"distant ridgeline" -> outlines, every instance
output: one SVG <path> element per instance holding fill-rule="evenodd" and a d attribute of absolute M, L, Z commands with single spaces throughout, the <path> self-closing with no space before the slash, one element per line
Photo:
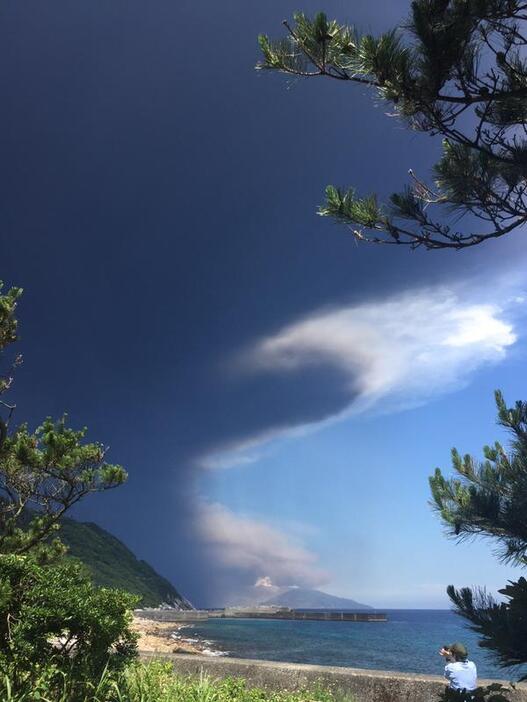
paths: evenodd
<path fill-rule="evenodd" d="M 351 599 L 334 596 L 318 590 L 296 587 L 298 588 L 287 588 L 271 597 L 262 601 L 261 604 L 288 607 L 295 609 L 316 609 L 351 610 L 355 611 L 364 610 L 372 610 L 371 606 L 356 601 Z"/>
<path fill-rule="evenodd" d="M 138 559 L 120 540 L 94 523 L 86 523 L 64 518 L 62 522 L 59 538 L 69 547 L 68 555 L 81 561 L 87 566 L 91 573 L 94 581 L 98 586 L 119 588 L 141 596 L 141 607 L 157 607 L 163 603 L 180 610 L 193 609 L 192 605 L 181 595 L 169 581 L 160 575 L 146 562 Z"/>

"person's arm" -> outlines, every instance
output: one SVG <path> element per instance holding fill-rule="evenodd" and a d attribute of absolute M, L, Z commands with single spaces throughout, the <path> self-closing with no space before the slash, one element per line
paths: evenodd
<path fill-rule="evenodd" d="M 445 666 L 444 672 L 444 676 L 450 683 L 452 680 L 452 675 L 451 664 L 449 663 L 448 662 Z"/>

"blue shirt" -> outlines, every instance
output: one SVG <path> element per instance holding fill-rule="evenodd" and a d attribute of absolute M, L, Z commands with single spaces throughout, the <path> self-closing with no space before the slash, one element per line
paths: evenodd
<path fill-rule="evenodd" d="M 445 667 L 445 677 L 449 682 L 449 687 L 453 689 L 470 691 L 476 689 L 477 685 L 477 672 L 476 665 L 471 661 L 458 661 L 449 663 Z"/>

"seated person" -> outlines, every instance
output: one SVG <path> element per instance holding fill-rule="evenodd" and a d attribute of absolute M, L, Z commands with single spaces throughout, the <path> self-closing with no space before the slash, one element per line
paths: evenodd
<path fill-rule="evenodd" d="M 444 675 L 448 682 L 448 686 L 451 690 L 471 692 L 477 688 L 477 671 L 475 663 L 468 660 L 468 653 L 466 647 L 461 643 L 454 643 L 443 647 L 440 651 L 440 655 L 446 658 L 447 662 L 445 669 Z"/>

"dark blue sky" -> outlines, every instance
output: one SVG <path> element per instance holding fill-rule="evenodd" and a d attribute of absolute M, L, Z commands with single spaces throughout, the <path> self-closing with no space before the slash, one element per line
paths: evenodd
<path fill-rule="evenodd" d="M 74 426 L 89 425 L 91 437 L 111 446 L 111 458 L 130 470 L 129 484 L 115 493 L 86 501 L 77 514 L 111 530 L 197 601 L 213 603 L 262 576 L 286 583 L 320 584 L 351 597 L 367 590 L 385 556 L 380 544 L 388 540 L 373 512 L 360 515 L 377 523 L 377 542 L 345 529 L 355 522 L 342 504 L 337 522 L 329 518 L 332 501 L 309 507 L 317 477 L 323 474 L 344 493 L 357 487 L 351 455 L 364 455 L 401 421 L 409 443 L 415 421 L 423 423 L 422 440 L 445 417 L 436 396 L 472 386 L 463 400 L 485 423 L 481 432 L 468 433 L 471 451 L 493 438 L 491 389 L 501 384 L 517 395 L 526 389 L 515 381 L 524 360 L 517 348 L 521 333 L 503 310 L 514 296 L 521 300 L 521 234 L 474 251 L 431 253 L 357 246 L 346 231 L 315 216 L 326 183 L 355 184 L 361 191 L 387 194 L 404 184 L 408 167 L 423 175 L 440 150 L 438 141 L 405 131 L 367 91 L 328 81 L 292 81 L 255 71 L 258 32 L 281 34 L 281 20 L 298 8 L 291 2 L 234 0 L 228 3 L 119 0 L 91 2 L 7 1 L 2 6 L 0 26 L 1 153 L 0 278 L 26 289 L 20 306 L 22 366 L 14 388 L 18 419 L 32 422 L 67 411 Z M 499 309 L 467 313 L 490 329 L 485 348 L 429 372 L 446 374 L 444 386 L 424 393 L 426 371 L 411 392 L 381 390 L 392 399 L 390 415 L 342 423 L 339 437 L 322 433 L 306 455 L 273 453 L 264 460 L 241 456 L 237 468 L 210 470 L 203 457 L 240 442 L 261 443 L 259 438 L 335 416 L 361 398 L 374 407 L 382 394 L 365 394 L 363 374 L 322 352 L 285 373 L 233 371 L 238 354 L 319 310 L 374 305 L 365 312 L 370 330 L 380 318 L 381 339 L 395 339 L 387 321 L 395 316 L 385 302 L 412 310 L 412 290 L 420 303 L 450 295 L 471 305 L 489 300 L 495 287 Z M 325 11 L 369 31 L 386 29 L 404 18 L 408 2 L 327 0 Z M 455 410 L 448 410 L 449 422 L 436 431 L 411 482 L 420 489 L 401 487 L 426 513 L 426 476 L 438 461 L 445 461 L 459 423 Z M 232 544 L 232 531 L 243 530 L 243 520 L 288 557 L 294 566 L 273 569 L 271 554 L 252 553 L 250 544 Z M 344 534 L 349 553 L 368 552 L 368 564 L 356 582 L 338 567 Z M 409 457 L 393 449 L 370 458 L 386 468 Z M 429 530 L 443 543 L 438 524 L 429 516 Z M 314 437 L 292 441 L 302 454 Z M 492 562 L 483 550 L 476 560 L 479 569 Z M 502 325 L 493 337 L 492 324 L 511 324 L 508 338 Z M 312 13 L 320 7 L 307 0 L 302 9 Z M 351 336 L 361 335 L 354 313 Z M 401 581 L 401 592 L 413 578 L 410 571 Z M 389 595 L 378 591 L 379 604 L 388 603 Z M 423 603 L 439 602 L 436 591 Z M 411 315 L 399 324 L 418 324 Z M 401 531 L 402 550 L 409 536 Z"/>

